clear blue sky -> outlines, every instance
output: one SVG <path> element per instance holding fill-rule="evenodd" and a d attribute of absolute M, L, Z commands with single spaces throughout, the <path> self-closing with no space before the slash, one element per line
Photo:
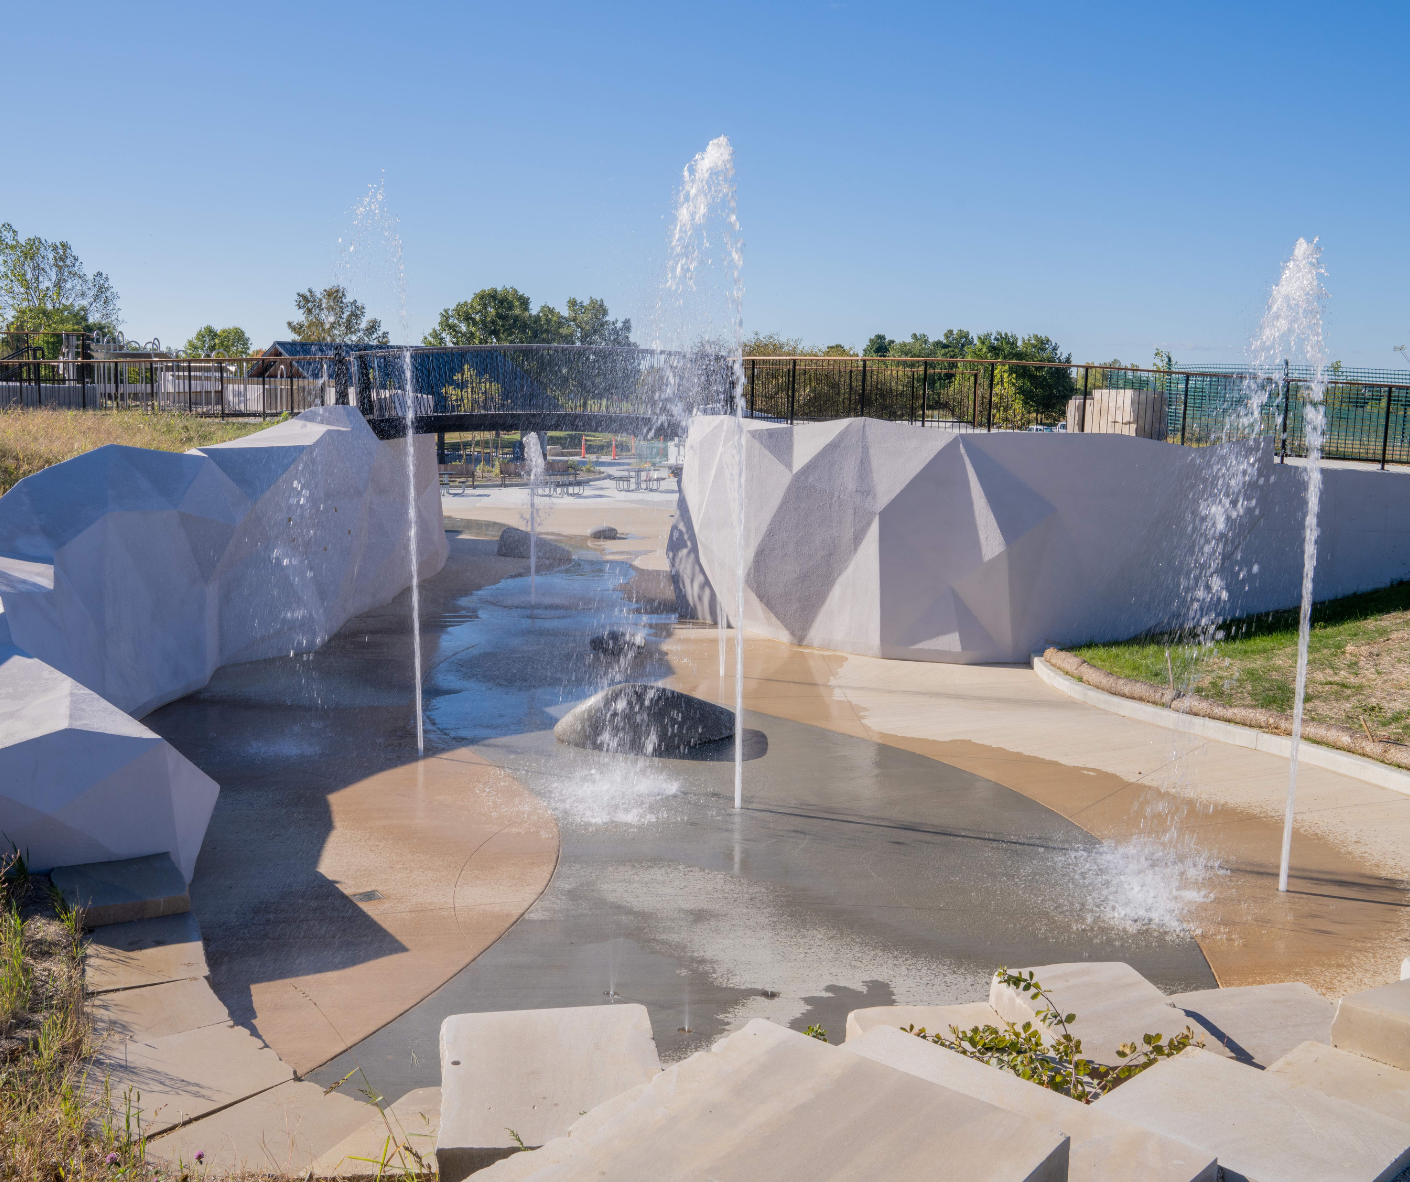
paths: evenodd
<path fill-rule="evenodd" d="M 515 284 L 538 302 L 596 295 L 639 322 L 657 289 L 673 191 L 685 162 L 720 133 L 734 142 L 746 263 L 745 329 L 861 345 L 870 334 L 999 329 L 1050 334 L 1080 360 L 1149 360 L 1157 344 L 1188 362 L 1238 359 L 1281 262 L 1299 235 L 1320 235 L 1328 270 L 1330 351 L 1350 365 L 1399 366 L 1391 346 L 1410 341 L 1410 270 L 1407 243 L 1410 6 L 1386 4 L 1029 5 L 861 4 L 215 4 L 15 6 L 5 20 L 6 163 L 0 171 L 0 215 L 23 234 L 66 239 L 119 289 L 128 334 L 179 342 L 203 323 L 243 325 L 260 345 L 285 334 L 294 290 L 327 283 L 351 207 L 384 172 L 388 203 L 401 218 L 411 329 L 417 340 L 444 307 L 484 286 Z M 372 310 L 395 322 L 385 291 L 367 290 Z"/>

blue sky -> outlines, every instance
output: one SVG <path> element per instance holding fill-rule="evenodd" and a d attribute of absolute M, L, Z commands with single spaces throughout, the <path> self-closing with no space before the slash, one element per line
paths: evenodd
<path fill-rule="evenodd" d="M 673 192 L 685 163 L 720 133 L 734 143 L 745 254 L 745 327 L 825 343 L 958 327 L 1047 333 L 1081 360 L 1148 360 L 1161 345 L 1183 363 L 1239 359 L 1280 265 L 1299 235 L 1320 235 L 1327 269 L 1329 350 L 1349 365 L 1399 367 L 1392 345 L 1410 342 L 1410 250 L 1406 241 L 1410 5 L 480 4 L 254 4 L 16 7 L 6 18 L 7 163 L 0 175 L 0 217 L 25 234 L 64 239 L 119 288 L 128 334 L 179 342 L 203 323 L 243 325 L 260 345 L 285 333 L 294 290 L 328 283 L 352 207 L 381 177 L 404 242 L 409 324 L 417 340 L 444 307 L 487 285 L 515 284 L 538 302 L 596 295 L 640 323 L 658 292 Z M 397 314 L 386 283 L 359 293 L 391 323 Z"/>

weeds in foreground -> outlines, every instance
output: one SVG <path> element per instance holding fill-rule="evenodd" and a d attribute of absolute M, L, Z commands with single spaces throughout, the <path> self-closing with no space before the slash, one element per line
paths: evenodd
<path fill-rule="evenodd" d="M 1050 994 L 1038 983 L 1031 969 L 1026 976 L 1000 968 L 995 978 L 1002 984 L 1044 1003 L 1035 1013 L 1042 1026 L 1057 1033 L 1051 1044 L 1045 1043 L 1042 1032 L 1027 1021 L 1020 1027 L 1009 1021 L 1002 1031 L 990 1025 L 976 1026 L 965 1032 L 952 1025 L 950 1038 L 908 1025 L 907 1031 L 947 1049 L 1009 1071 L 1023 1079 L 1089 1104 L 1164 1058 L 1172 1057 L 1191 1046 L 1203 1046 L 1190 1027 L 1167 1040 L 1159 1033 L 1143 1035 L 1142 1047 L 1131 1041 L 1118 1048 L 1117 1055 L 1126 1062 L 1116 1066 L 1097 1063 L 1081 1056 L 1081 1040 L 1071 1034 L 1070 1025 L 1076 1021 L 1076 1014 L 1062 1014 Z"/>
<path fill-rule="evenodd" d="M 385 1098 L 375 1090 L 361 1067 L 355 1067 L 323 1091 L 325 1095 L 337 1090 L 355 1075 L 361 1076 L 362 1085 L 356 1089 L 378 1112 L 386 1128 L 386 1136 L 377 1158 L 352 1156 L 346 1160 L 375 1166 L 375 1179 L 401 1179 L 413 1182 L 434 1182 L 438 1174 L 428 1159 L 434 1149 L 435 1138 L 425 1117 L 426 1128 L 419 1132 L 409 1132 L 393 1109 L 381 1107 Z M 413 1145 L 413 1140 L 421 1143 L 420 1150 Z M 517 1141 L 518 1136 L 510 1131 Z"/>

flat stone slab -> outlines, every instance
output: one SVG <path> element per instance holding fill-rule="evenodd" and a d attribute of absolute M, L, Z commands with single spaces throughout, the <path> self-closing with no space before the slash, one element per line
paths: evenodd
<path fill-rule="evenodd" d="M 207 977 L 208 971 L 200 930 L 195 917 L 188 913 L 103 927 L 91 937 L 85 962 L 85 987 L 90 994 L 153 985 L 171 981 Z"/>
<path fill-rule="evenodd" d="M 901 1029 L 911 1025 L 931 1033 L 948 1034 L 952 1025 L 963 1031 L 979 1026 L 990 1025 L 1002 1030 L 1004 1022 L 988 1002 L 974 1002 L 943 1006 L 896 1006 L 870 1007 L 851 1011 L 847 1019 L 845 1040 L 849 1042 L 877 1026 L 884 1026 Z"/>
<path fill-rule="evenodd" d="M 529 532 L 515 527 L 506 527 L 499 537 L 496 553 L 501 557 L 529 559 L 531 555 L 531 536 Z M 533 539 L 533 553 L 536 567 L 545 568 L 565 565 L 573 560 L 570 549 L 541 537 Z"/>
<path fill-rule="evenodd" d="M 1251 1182 L 1341 1182 L 1345 1180 L 1390 1181 L 1410 1162 L 1410 1125 L 1309 1088 L 1293 1087 L 1281 1076 L 1193 1048 L 1136 1076 L 1095 1103 L 1100 1109 L 1215 1154 L 1227 1180 L 1247 1179 Z"/>
<path fill-rule="evenodd" d="M 1183 1011 L 1195 1029 L 1205 1031 L 1207 1045 L 1220 1044 L 1237 1060 L 1266 1068 L 1306 1040 L 1330 1045 L 1334 1004 L 1300 981 L 1197 991 L 1168 996 L 1168 1003 Z"/>
<path fill-rule="evenodd" d="M 371 1178 L 394 1176 L 423 1168 L 436 1169 L 435 1145 L 440 1123 L 441 1088 L 431 1087 L 413 1090 L 381 1112 L 371 1115 L 364 1124 L 312 1163 L 312 1172 L 316 1177 Z"/>
<path fill-rule="evenodd" d="M 1269 1074 L 1277 1076 L 1292 1086 L 1310 1088 L 1410 1124 L 1410 1072 L 1310 1040 L 1292 1050 L 1268 1068 Z"/>
<path fill-rule="evenodd" d="M 1342 998 L 1337 1004 L 1331 1031 L 1332 1046 L 1402 1069 L 1410 1069 L 1410 980 L 1403 980 Z"/>
<path fill-rule="evenodd" d="M 242 1028 L 224 1023 L 152 1039 L 108 1041 L 94 1058 L 94 1065 L 87 1078 L 87 1087 L 100 1092 L 105 1088 L 116 1113 L 123 1114 L 130 1094 L 134 1108 L 140 1110 L 142 1130 L 151 1135 L 211 1113 L 292 1079 L 293 1072 L 270 1047 Z"/>
<path fill-rule="evenodd" d="M 732 1179 L 884 1180 L 898 1182 L 956 1178 L 971 1182 L 1062 1182 L 1068 1178 L 1068 1138 L 1056 1130 L 1009 1111 L 756 1018 L 735 1034 L 667 1069 L 633 1094 L 609 1101 L 606 1113 L 589 1112 L 563 1137 L 534 1152 L 513 1155 L 484 1171 L 485 1182 L 538 1178 L 656 1182 L 663 1178 Z"/>
<path fill-rule="evenodd" d="M 89 1010 L 93 1017 L 96 1032 L 100 1037 L 147 1040 L 230 1022 L 230 1014 L 203 977 L 99 994 L 89 1002 Z"/>
<path fill-rule="evenodd" d="M 1139 1046 L 1145 1033 L 1158 1033 L 1169 1037 L 1194 1024 L 1168 1004 L 1165 994 L 1125 962 L 1077 962 L 1013 970 L 1034 973 L 1038 982 L 1053 996 L 1063 1014 L 1076 1014 L 1071 1033 L 1082 1040 L 1082 1055 L 1094 1061 L 1114 1065 L 1122 1062 L 1115 1050 L 1124 1043 L 1133 1042 Z M 1044 1003 L 996 981 L 991 984 L 989 1004 L 1005 1019 L 1021 1026 L 1026 1020 L 1037 1024 L 1036 1012 Z M 1054 1032 L 1044 1028 L 1044 1039 L 1051 1042 Z M 1228 1054 L 1221 1048 L 1210 1046 L 1215 1053 Z"/>
<path fill-rule="evenodd" d="M 648 1014 L 644 1005 L 624 1004 L 452 1015 L 442 1023 L 439 1042 L 442 1080 L 441 1122 L 435 1149 L 444 1182 L 454 1182 L 518 1148 L 510 1129 L 528 1146 L 537 1146 L 564 1134 L 579 1115 L 607 1099 L 649 1080 L 661 1070 Z"/>
<path fill-rule="evenodd" d="M 1118 1179 L 1139 1179 L 1143 1182 L 1215 1182 L 1217 1165 L 1214 1155 L 1115 1116 L 1099 1105 L 1088 1105 L 1021 1079 L 1009 1072 L 953 1052 L 891 1026 L 881 1025 L 845 1043 L 845 1050 L 1026 1117 L 1067 1134 L 1071 1139 L 1068 1177 L 1075 1182 L 1114 1182 Z"/>
<path fill-rule="evenodd" d="M 167 852 L 143 857 L 55 868 L 51 872 L 51 880 L 70 907 L 83 908 L 84 925 L 91 928 L 190 912 L 190 899 L 186 880 Z"/>
<path fill-rule="evenodd" d="M 204 1154 L 202 1177 L 245 1171 L 304 1177 L 317 1158 L 368 1120 L 371 1104 L 340 1091 L 325 1094 L 319 1085 L 301 1081 L 286 1082 L 148 1141 L 148 1158 L 159 1163 L 192 1165 L 197 1151 Z"/>
<path fill-rule="evenodd" d="M 734 734 L 734 713 L 716 704 L 660 686 L 643 683 L 626 683 L 610 687 L 578 704 L 558 721 L 554 729 L 555 739 L 569 745 L 620 754 L 669 756 L 683 754 L 693 747 L 725 738 Z"/>

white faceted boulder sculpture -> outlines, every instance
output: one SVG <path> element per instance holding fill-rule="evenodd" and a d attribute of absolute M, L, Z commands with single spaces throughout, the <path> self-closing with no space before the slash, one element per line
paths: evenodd
<path fill-rule="evenodd" d="M 168 852 L 188 883 L 218 794 L 217 785 L 156 734 L 81 685 L 38 660 L 12 647 L 0 647 L 0 828 L 6 845 L 17 848 L 35 870 Z"/>

